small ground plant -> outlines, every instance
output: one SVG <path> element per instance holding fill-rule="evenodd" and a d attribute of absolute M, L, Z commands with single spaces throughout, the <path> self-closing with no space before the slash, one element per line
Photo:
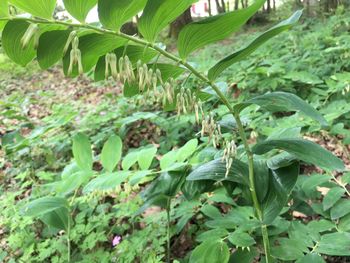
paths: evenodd
<path fill-rule="evenodd" d="M 165 213 L 159 215 L 159 220 L 166 220 L 168 226 L 157 233 L 156 228 L 142 231 L 122 247 L 135 246 L 150 238 L 157 240 L 154 244 L 156 251 L 166 247 L 165 258 L 149 253 L 135 256 L 142 262 L 169 262 L 173 261 L 171 243 L 172 236 L 181 232 L 192 217 L 202 215 L 203 226 L 196 237 L 197 244 L 182 262 L 252 262 L 257 259 L 261 262 L 295 261 L 300 262 L 325 262 L 321 255 L 338 256 L 350 256 L 349 202 L 341 196 L 348 193 L 346 181 L 338 181 L 334 172 L 343 172 L 345 168 L 342 161 L 316 143 L 301 138 L 301 127 L 279 129 L 266 138 L 249 140 L 247 134 L 249 122 L 240 116 L 252 107 L 273 113 L 296 112 L 316 126 L 327 129 L 328 124 L 325 118 L 302 99 L 291 93 L 277 91 L 245 100 L 232 98 L 225 85 L 216 81 L 224 71 L 234 64 L 243 60 L 271 38 L 291 28 L 301 17 L 300 11 L 261 34 L 248 44 L 219 61 L 216 65 L 202 72 L 189 62 L 190 54 L 208 45 L 226 38 L 241 28 L 264 4 L 266 0 L 257 0 L 247 8 L 211 17 L 189 24 L 182 29 L 177 42 L 178 56 L 166 50 L 157 40 L 159 33 L 194 3 L 194 0 L 129 0 L 125 1 L 99 0 L 64 0 L 65 8 L 79 23 L 52 19 L 56 0 L 16 0 L 0 1 L 0 18 L 3 28 L 1 40 L 5 53 L 15 62 L 24 66 L 36 58 L 42 69 L 48 69 L 62 59 L 64 74 L 73 77 L 86 73 L 93 74 L 95 81 L 110 80 L 124 84 L 123 93 L 125 97 L 141 96 L 144 103 L 151 102 L 160 106 L 167 112 L 177 112 L 178 116 L 191 115 L 194 123 L 202 128 L 196 137 L 187 141 L 182 147 L 168 151 L 159 159 L 159 165 L 154 165 L 158 149 L 153 145 L 144 146 L 123 154 L 123 142 L 120 136 L 112 134 L 103 144 L 101 152 L 95 156 L 89 137 L 83 133 L 74 134 L 72 147 L 73 161 L 63 169 L 60 178 L 33 191 L 31 201 L 22 205 L 21 212 L 49 226 L 49 232 L 58 234 L 58 254 L 66 253 L 66 262 L 78 260 L 70 243 L 79 243 L 82 233 L 90 236 L 84 249 L 92 248 L 103 236 L 91 231 L 108 226 L 114 211 L 104 214 L 111 208 L 97 204 L 92 211 L 81 209 L 84 205 L 109 195 L 117 195 L 126 198 L 134 190 L 147 185 L 140 195 L 143 201 L 138 200 L 126 211 L 115 211 L 120 217 L 127 216 L 137 222 L 137 218 L 151 206 L 161 207 Z M 306 225 L 289 219 L 294 208 L 307 205 L 308 200 L 315 198 L 315 190 L 318 180 L 329 185 L 330 190 L 317 210 L 325 219 L 312 221 Z M 300 162 L 312 164 L 322 168 L 326 173 L 300 179 Z M 138 22 L 139 37 L 128 35 L 120 32 L 122 25 L 141 12 Z M 124 255 L 109 255 L 97 249 L 95 257 L 110 257 L 117 262 L 131 262 L 135 258 Z M 100 23 L 94 25 L 85 23 L 86 15 L 97 4 Z M 185 85 L 190 77 L 194 77 L 209 87 L 202 89 Z M 29 16 L 16 16 L 8 12 L 8 3 L 22 10 Z M 97 210 L 99 215 L 85 226 L 83 221 Z M 206 104 L 212 105 L 213 100 L 220 102 L 219 110 L 211 110 Z M 118 246 L 122 237 L 116 236 L 112 243 Z M 15 141 L 21 138 L 14 135 L 9 140 Z M 95 166 L 96 160 L 102 165 L 98 170 Z M 115 224 L 123 224 L 117 217 Z M 177 220 L 175 230 L 172 223 Z M 21 139 L 15 143 L 25 143 Z M 39 258 L 46 259 L 44 253 Z M 143 253 L 135 248 L 136 253 Z"/>

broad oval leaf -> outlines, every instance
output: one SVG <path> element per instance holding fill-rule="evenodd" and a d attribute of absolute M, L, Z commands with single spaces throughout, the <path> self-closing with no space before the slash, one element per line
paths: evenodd
<path fill-rule="evenodd" d="M 345 192 L 345 190 L 341 187 L 332 187 L 324 197 L 322 202 L 324 211 L 325 210 L 327 210 L 330 208 L 342 197 Z"/>
<path fill-rule="evenodd" d="M 41 216 L 40 219 L 47 225 L 55 228 L 61 230 L 68 230 L 70 225 L 71 217 L 68 209 L 64 207 L 60 207 L 52 211 Z"/>
<path fill-rule="evenodd" d="M 222 60 L 209 70 L 208 74 L 208 78 L 212 80 L 216 79 L 226 68 L 250 55 L 252 53 L 260 46 L 273 37 L 291 28 L 299 19 L 302 14 L 302 9 L 293 14 L 290 18 L 281 22 L 259 36 L 255 39 L 247 46 L 227 57 Z"/>
<path fill-rule="evenodd" d="M 287 167 L 280 168 L 275 170 L 270 170 L 270 177 L 267 196 L 262 205 L 263 215 L 263 219 L 265 224 L 271 224 L 274 220 L 280 213 L 285 205 L 287 204 L 289 196 L 295 185 L 300 171 L 299 163 L 295 163 Z"/>
<path fill-rule="evenodd" d="M 130 176 L 131 172 L 129 171 L 121 171 L 119 172 L 103 174 L 92 180 L 84 187 L 83 192 L 84 194 L 89 193 L 95 191 L 106 191 L 115 189 L 118 186 L 122 183 Z"/>
<path fill-rule="evenodd" d="M 129 20 L 136 15 L 145 7 L 147 0 L 117 0 L 119 1 L 113 0 L 98 0 L 98 10 L 99 18 L 104 27 L 116 30 L 118 31 L 125 22 Z"/>
<path fill-rule="evenodd" d="M 60 208 L 67 208 L 68 210 L 69 206 L 67 200 L 64 198 L 60 197 L 46 196 L 48 197 L 43 197 L 32 201 L 27 204 L 24 208 L 23 211 L 25 215 L 35 217 L 41 216 L 54 210 Z"/>
<path fill-rule="evenodd" d="M 324 254 L 334 256 L 350 256 L 350 233 L 348 233 L 342 232 L 344 233 L 337 232 L 339 233 L 335 233 L 327 234 L 323 235 L 315 250 L 316 253 Z"/>
<path fill-rule="evenodd" d="M 189 158 L 195 151 L 197 148 L 198 144 L 198 140 L 197 139 L 193 139 L 189 141 L 183 146 L 179 149 L 178 150 L 176 154 L 176 159 L 178 162 L 182 162 Z"/>
<path fill-rule="evenodd" d="M 239 29 L 262 7 L 266 0 L 256 0 L 252 5 L 247 8 L 215 16 L 196 22 L 192 23 L 188 25 L 180 32 L 178 42 L 178 47 L 180 56 L 184 59 L 192 52 L 208 44 L 225 39 L 231 34 Z"/>
<path fill-rule="evenodd" d="M 235 182 L 246 185 L 249 185 L 248 174 L 248 165 L 234 158 L 234 160 L 227 177 L 225 176 L 226 172 L 226 163 L 220 159 L 216 159 L 205 164 L 200 165 L 193 170 L 185 180 L 192 181 L 204 180 L 221 181 L 230 181 Z"/>
<path fill-rule="evenodd" d="M 335 220 L 340 218 L 348 214 L 350 214 L 350 200 L 346 199 L 341 199 L 331 208 L 330 213 L 332 220 Z"/>
<path fill-rule="evenodd" d="M 69 13 L 80 22 L 84 23 L 87 16 L 90 10 L 96 5 L 98 0 L 63 0 L 64 4 L 64 6 Z"/>
<path fill-rule="evenodd" d="M 92 153 L 91 144 L 88 137 L 84 134 L 82 133 L 78 133 L 77 135 L 73 137 L 73 141 L 72 150 L 74 158 L 76 162 L 80 169 L 88 171 L 92 170 L 93 160 Z"/>
<path fill-rule="evenodd" d="M 187 179 L 182 186 L 181 190 L 187 200 L 192 200 L 196 198 L 202 194 L 202 193 L 209 192 L 213 191 L 215 188 L 214 182 L 211 180 L 190 181 L 189 181 Z"/>
<path fill-rule="evenodd" d="M 123 170 L 128 170 L 137 162 L 138 152 L 134 151 L 129 153 L 123 158 L 122 165 Z"/>
<path fill-rule="evenodd" d="M 46 224 L 61 230 L 68 230 L 68 223 L 70 219 L 71 221 L 69 210 L 69 204 L 65 198 L 59 197 L 47 196 L 34 200 L 30 202 L 24 207 L 23 211 L 25 215 L 33 217 L 38 217 Z"/>
<path fill-rule="evenodd" d="M 108 172 L 112 172 L 120 160 L 122 153 L 122 145 L 123 147 L 122 141 L 120 137 L 116 135 L 112 135 L 107 141 L 104 145 L 101 154 L 101 161 L 102 165 Z"/>
<path fill-rule="evenodd" d="M 18 21 L 10 21 L 6 24 L 4 29 L 2 33 L 2 40 L 1 38 L 3 48 L 8 57 L 16 63 L 22 66 L 25 66 L 35 58 L 36 54 L 34 46 L 34 42 L 32 38 L 27 47 L 23 49 L 22 45 L 21 40 L 23 36 L 27 30 L 30 24 L 28 22 L 22 21 L 16 20 Z"/>
<path fill-rule="evenodd" d="M 296 261 L 296 263 L 326 263 L 326 261 L 322 258 L 323 257 L 315 253 L 311 253 L 306 255 L 302 258 Z"/>
<path fill-rule="evenodd" d="M 165 28 L 167 25 L 173 21 L 185 11 L 196 0 L 183 0 L 179 1 L 169 0 L 149 0 L 146 5 L 140 18 L 138 25 L 139 30 L 144 38 L 152 42 L 154 42 L 161 30 Z"/>
<path fill-rule="evenodd" d="M 150 167 L 155 156 L 157 152 L 157 148 L 156 147 L 152 145 L 153 146 L 147 147 L 138 152 L 137 160 L 139 165 L 142 170 L 146 170 Z"/>
<path fill-rule="evenodd" d="M 49 19 L 51 19 L 56 5 L 56 0 L 9 0 L 9 3 L 21 9 L 26 12 L 30 13 L 34 16 Z"/>
<path fill-rule="evenodd" d="M 209 240 L 205 241 L 194 249 L 191 255 L 189 262 L 192 263 L 226 263 L 229 261 L 230 253 L 227 245 L 224 241 L 220 240 Z"/>
<path fill-rule="evenodd" d="M 269 152 L 270 150 L 277 149 L 283 150 L 293 155 L 302 161 L 316 165 L 323 169 L 330 170 L 337 170 L 342 171 L 345 169 L 342 161 L 331 153 L 319 145 L 313 142 L 301 139 L 280 139 L 278 140 L 267 140 L 263 142 L 256 144 L 253 148 L 253 152 L 257 154 L 263 154 Z"/>
<path fill-rule="evenodd" d="M 235 231 L 228 236 L 228 240 L 234 245 L 237 247 L 249 247 L 255 244 L 256 243 L 253 237 L 246 233 L 238 230 Z"/>
<path fill-rule="evenodd" d="M 185 175 L 186 175 L 186 173 L 181 171 L 170 171 L 168 172 L 164 172 L 148 186 L 142 194 L 143 199 L 149 199 L 154 197 L 155 196 L 160 195 L 164 195 L 168 197 L 172 197 L 176 195 L 178 190 L 181 186 Z"/>
<path fill-rule="evenodd" d="M 48 31 L 44 33 L 40 36 L 39 43 L 37 51 L 37 57 L 39 64 L 42 69 L 47 69 L 52 66 L 61 59 L 62 59 L 65 46 L 71 30 L 54 30 L 52 31 Z"/>
<path fill-rule="evenodd" d="M 241 104 L 235 106 L 236 110 L 240 111 L 252 104 L 258 105 L 264 109 L 272 112 L 283 111 L 289 112 L 292 111 L 298 111 L 320 123 L 324 127 L 328 126 L 328 124 L 324 117 L 316 110 L 314 108 L 297 96 L 291 93 L 281 92 L 271 92 L 251 99 Z"/>

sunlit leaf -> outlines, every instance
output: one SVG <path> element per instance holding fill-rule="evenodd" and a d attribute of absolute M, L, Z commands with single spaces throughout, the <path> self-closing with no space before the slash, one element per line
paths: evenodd
<path fill-rule="evenodd" d="M 180 1 L 168 0 L 152 0 L 148 1 L 139 20 L 138 27 L 143 37 L 149 41 L 154 42 L 161 30 L 183 13 L 196 0 L 184 0 Z"/>
<path fill-rule="evenodd" d="M 235 11 L 222 14 L 204 19 L 200 21 L 192 23 L 183 28 L 179 35 L 178 46 L 180 57 L 185 58 L 192 52 L 208 44 L 227 38 L 229 35 L 238 30 L 262 7 L 266 0 L 256 0 L 252 5 L 246 8 Z"/>
<path fill-rule="evenodd" d="M 118 31 L 125 22 L 129 20 L 141 11 L 145 7 L 147 0 L 117 0 L 119 1 L 111 0 L 98 0 L 98 10 L 99 18 L 102 24 L 107 28 L 113 29 Z"/>
<path fill-rule="evenodd" d="M 90 10 L 97 4 L 97 0 L 63 0 L 65 9 L 75 18 L 81 22 L 85 22 L 85 20 Z"/>
<path fill-rule="evenodd" d="M 257 154 L 263 154 L 268 152 L 274 149 L 278 149 L 283 150 L 293 155 L 302 161 L 316 165 L 324 169 L 331 170 L 337 170 L 344 171 L 344 165 L 342 161 L 331 153 L 319 145 L 313 142 L 301 139 L 281 139 L 279 140 L 267 140 L 257 144 L 253 148 L 253 152 Z"/>
<path fill-rule="evenodd" d="M 290 18 L 281 22 L 259 36 L 250 43 L 250 44 L 229 56 L 219 62 L 213 67 L 209 70 L 208 75 L 209 79 L 213 80 L 217 78 L 224 70 L 233 64 L 245 58 L 255 51 L 259 46 L 263 44 L 271 38 L 291 28 L 299 19 L 302 14 L 301 9 L 293 14 Z"/>
<path fill-rule="evenodd" d="M 72 150 L 74 158 L 76 162 L 80 169 L 89 171 L 92 170 L 93 161 L 92 157 L 92 153 L 91 144 L 88 137 L 86 135 L 82 133 L 78 133 L 73 139 L 73 143 Z"/>
<path fill-rule="evenodd" d="M 9 0 L 9 3 L 21 9 L 26 12 L 30 13 L 34 16 L 49 19 L 51 19 L 56 5 L 56 0 Z"/>
<path fill-rule="evenodd" d="M 122 145 L 123 147 L 122 141 L 120 137 L 116 135 L 112 135 L 107 141 L 104 145 L 101 154 L 101 162 L 103 166 L 108 172 L 112 172 L 120 160 L 122 153 Z"/>

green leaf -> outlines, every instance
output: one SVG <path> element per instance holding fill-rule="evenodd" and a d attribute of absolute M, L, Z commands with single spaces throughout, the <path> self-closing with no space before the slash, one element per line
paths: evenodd
<path fill-rule="evenodd" d="M 42 215 L 40 218 L 43 222 L 49 226 L 53 227 L 60 230 L 66 230 L 66 232 L 69 228 L 69 222 L 71 221 L 71 217 L 67 208 L 65 207 L 61 207 Z"/>
<path fill-rule="evenodd" d="M 37 52 L 37 57 L 39 64 L 42 69 L 47 69 L 52 66 L 61 59 L 62 59 L 63 55 L 64 48 L 68 39 L 70 32 L 69 30 L 54 30 L 43 33 L 40 37 Z"/>
<path fill-rule="evenodd" d="M 140 151 L 139 151 L 137 159 L 139 165 L 142 170 L 146 170 L 150 167 L 155 156 L 157 152 L 157 148 L 156 147 L 152 145 L 152 146 L 145 148 Z"/>
<path fill-rule="evenodd" d="M 98 10 L 99 18 L 104 27 L 118 31 L 124 23 L 131 19 L 136 15 L 145 7 L 147 0 L 117 0 L 119 1 L 111 0 L 98 0 Z"/>
<path fill-rule="evenodd" d="M 169 152 L 162 156 L 162 158 L 160 160 L 160 167 L 163 171 L 164 170 L 168 168 L 173 164 L 177 161 L 176 160 L 177 152 L 175 151 L 169 151 Z"/>
<path fill-rule="evenodd" d="M 34 200 L 30 202 L 24 207 L 23 211 L 26 216 L 37 217 L 50 212 L 56 209 L 61 208 L 67 208 L 68 210 L 69 206 L 67 201 L 65 198 L 48 196 L 49 197 L 44 197 Z"/>
<path fill-rule="evenodd" d="M 205 164 L 199 166 L 194 169 L 189 175 L 186 180 L 193 181 L 201 180 L 224 181 L 230 181 L 239 183 L 245 185 L 249 185 L 248 178 L 248 166 L 244 163 L 234 158 L 234 160 L 227 177 L 225 177 L 226 171 L 226 166 L 225 162 L 220 159 L 216 159 Z"/>
<path fill-rule="evenodd" d="M 279 214 L 287 203 L 290 195 L 296 183 L 299 173 L 299 163 L 295 163 L 287 167 L 280 168 L 276 170 L 271 170 L 270 180 L 269 185 L 267 196 L 262 205 L 263 215 L 263 219 L 265 224 L 271 224 L 274 220 Z"/>
<path fill-rule="evenodd" d="M 170 171 L 168 172 L 164 172 L 149 185 L 142 194 L 142 197 L 146 200 L 158 195 L 163 195 L 169 197 L 174 197 L 177 193 L 182 184 L 184 177 L 187 173 L 180 171 Z"/>
<path fill-rule="evenodd" d="M 316 253 L 324 254 L 332 256 L 350 256 L 350 233 L 330 233 L 332 234 L 327 234 L 323 235 L 315 250 Z"/>
<path fill-rule="evenodd" d="M 189 141 L 183 146 L 179 149 L 178 150 L 176 156 L 176 160 L 179 162 L 183 162 L 187 159 L 194 153 L 197 148 L 198 144 L 198 140 L 197 139 L 193 139 Z"/>
<path fill-rule="evenodd" d="M 190 257 L 189 263 L 226 263 L 229 261 L 230 253 L 226 243 L 220 240 L 207 240 L 209 241 L 205 241 L 194 249 Z"/>
<path fill-rule="evenodd" d="M 271 92 L 251 99 L 241 104 L 236 105 L 235 108 L 240 111 L 250 105 L 254 104 L 258 105 L 264 109 L 273 112 L 284 111 L 288 112 L 293 111 L 299 111 L 305 115 L 317 121 L 323 126 L 328 126 L 327 122 L 321 114 L 307 103 L 301 99 L 297 96 L 291 93 L 281 92 Z"/>
<path fill-rule="evenodd" d="M 215 188 L 214 182 L 210 180 L 201 180 L 199 181 L 185 181 L 183 185 L 181 190 L 187 200 L 192 200 L 200 196 L 202 193 L 209 192 L 213 191 Z"/>
<path fill-rule="evenodd" d="M 253 148 L 253 152 L 256 154 L 263 154 L 275 149 L 283 150 L 295 156 L 302 161 L 316 165 L 324 169 L 329 170 L 337 170 L 342 171 L 345 169 L 342 160 L 336 157 L 330 152 L 325 149 L 319 145 L 313 142 L 301 139 L 281 139 L 279 140 L 267 140 L 263 142 L 256 144 Z"/>
<path fill-rule="evenodd" d="M 165 28 L 167 25 L 173 21 L 185 11 L 196 0 L 184 0 L 180 1 L 168 0 L 149 0 L 146 5 L 140 18 L 138 25 L 139 30 L 144 38 L 152 42 L 154 42 L 161 30 Z"/>
<path fill-rule="evenodd" d="M 248 250 L 238 249 L 231 255 L 229 263 L 250 263 L 254 262 L 254 259 L 258 256 L 258 252 L 256 248 L 253 247 Z"/>
<path fill-rule="evenodd" d="M 8 17 L 9 16 L 9 12 L 8 1 L 6 0 L 0 0 L 0 18 Z M 2 31 L 6 23 L 6 21 L 0 21 L 0 32 Z"/>
<path fill-rule="evenodd" d="M 330 208 L 342 197 L 345 192 L 345 191 L 343 188 L 339 187 L 332 187 L 325 196 L 322 203 L 323 204 L 323 208 L 324 210 L 328 210 Z"/>
<path fill-rule="evenodd" d="M 217 78 L 225 69 L 229 67 L 233 64 L 243 59 L 248 56 L 252 53 L 260 46 L 273 37 L 291 28 L 299 19 L 302 14 L 301 9 L 293 14 L 290 18 L 281 22 L 259 36 L 255 39 L 247 46 L 243 48 L 222 60 L 209 70 L 208 75 L 209 79 L 213 80 Z"/>
<path fill-rule="evenodd" d="M 39 218 L 46 224 L 61 230 L 68 230 L 68 223 L 70 219 L 69 208 L 68 202 L 65 198 L 57 197 L 43 197 L 30 202 L 24 207 L 23 211 L 26 216 L 37 217 Z"/>
<path fill-rule="evenodd" d="M 81 52 L 81 58 L 84 72 L 90 71 L 96 64 L 101 56 L 103 56 L 108 53 L 119 47 L 123 46 L 128 41 L 124 39 L 116 36 L 104 34 L 93 33 L 89 34 L 79 37 L 79 48 Z M 70 51 L 69 49 L 63 60 L 63 65 L 65 74 L 67 75 L 70 62 Z M 78 76 L 78 71 L 76 66 L 73 71 L 72 76 Z"/>
<path fill-rule="evenodd" d="M 269 179 L 269 170 L 267 166 L 266 161 L 256 159 L 255 161 L 254 159 L 254 168 L 255 178 L 254 176 L 255 183 L 258 187 L 256 189 L 257 195 L 259 202 L 262 202 L 266 196 L 268 191 Z"/>
<path fill-rule="evenodd" d="M 23 49 L 22 45 L 21 40 L 23 36 L 27 30 L 30 24 L 24 21 L 10 21 L 6 24 L 2 34 L 2 46 L 7 56 L 16 63 L 22 66 L 25 66 L 35 58 L 36 54 L 34 46 L 33 38 L 30 42 L 27 47 Z"/>
<path fill-rule="evenodd" d="M 162 208 L 166 208 L 168 203 L 169 203 L 170 198 L 167 196 L 160 194 L 147 199 L 146 201 L 142 206 L 135 214 L 136 215 L 138 215 L 142 213 L 147 209 L 150 207 L 155 206 L 161 207 Z"/>
<path fill-rule="evenodd" d="M 349 232 L 350 230 L 350 214 L 349 214 L 345 216 L 340 219 L 339 222 L 338 227 L 337 227 L 339 231 L 344 232 Z"/>
<path fill-rule="evenodd" d="M 210 230 L 200 233 L 201 234 L 197 235 L 196 240 L 199 242 L 203 242 L 208 240 L 219 239 L 228 235 L 229 234 L 227 230 L 223 228 L 218 228 Z"/>
<path fill-rule="evenodd" d="M 266 0 L 256 0 L 252 5 L 247 8 L 223 14 L 215 16 L 196 22 L 190 24 L 184 27 L 182 31 L 180 32 L 178 40 L 178 48 L 180 57 L 184 59 L 192 52 L 211 43 L 222 40 L 226 38 L 234 32 L 239 30 L 249 19 L 251 17 L 262 7 Z"/>
<path fill-rule="evenodd" d="M 8 2 L 28 13 L 32 14 L 34 16 L 42 18 L 51 19 L 56 5 L 56 0 L 9 0 Z"/>
<path fill-rule="evenodd" d="M 138 152 L 134 151 L 129 153 L 123 158 L 122 165 L 123 170 L 128 170 L 137 162 L 138 156 Z"/>
<path fill-rule="evenodd" d="M 127 179 L 131 173 L 130 171 L 119 171 L 119 172 L 103 174 L 92 180 L 84 187 L 83 191 L 85 194 L 88 193 L 95 191 L 104 191 L 113 190 Z"/>
<path fill-rule="evenodd" d="M 324 259 L 319 255 L 314 253 L 310 254 L 305 255 L 303 258 L 302 258 L 296 261 L 296 263 L 326 263 Z"/>
<path fill-rule="evenodd" d="M 79 171 L 74 173 L 64 178 L 62 176 L 62 181 L 58 182 L 57 189 L 56 188 L 57 193 L 61 194 L 62 195 L 67 195 L 73 192 L 77 189 L 83 184 L 87 182 L 89 178 L 93 175 L 91 171 L 83 171 Z"/>
<path fill-rule="evenodd" d="M 112 135 L 104 145 L 101 154 L 101 161 L 102 165 L 108 172 L 112 172 L 120 160 L 122 153 L 122 145 L 123 147 L 122 141 L 120 137 L 116 135 Z"/>
<path fill-rule="evenodd" d="M 76 162 L 80 169 L 88 171 L 92 170 L 93 161 L 92 154 L 91 144 L 88 137 L 84 134 L 82 133 L 78 133 L 73 139 L 73 143 L 72 150 L 74 158 Z"/>
<path fill-rule="evenodd" d="M 207 205 L 202 206 L 201 211 L 202 213 L 210 218 L 214 219 L 216 218 L 220 218 L 222 217 L 221 213 L 218 208 L 212 205 L 207 204 Z"/>
<path fill-rule="evenodd" d="M 83 23 L 84 23 L 87 16 L 90 10 L 97 4 L 97 0 L 63 0 L 65 9 L 75 18 L 79 21 Z"/>
<path fill-rule="evenodd" d="M 350 213 L 350 200 L 348 199 L 341 199 L 331 208 L 330 213 L 332 220 L 335 220 L 340 218 Z"/>
<path fill-rule="evenodd" d="M 228 240 L 234 245 L 238 247 L 249 247 L 255 244 L 256 243 L 254 239 L 248 234 L 244 232 L 239 231 L 235 231 L 229 235 Z"/>
<path fill-rule="evenodd" d="M 298 260 L 304 256 L 303 251 L 304 250 L 300 248 L 300 243 L 299 241 L 285 238 L 281 238 L 278 240 L 281 246 L 276 246 L 271 248 L 271 253 L 273 257 L 283 260 L 288 261 Z"/>

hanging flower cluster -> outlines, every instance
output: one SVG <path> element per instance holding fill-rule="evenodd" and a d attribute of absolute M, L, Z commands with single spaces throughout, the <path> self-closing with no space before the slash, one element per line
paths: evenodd
<path fill-rule="evenodd" d="M 68 75 L 70 75 L 73 71 L 74 66 L 78 66 L 78 70 L 79 74 L 83 74 L 84 73 L 81 56 L 81 52 L 79 48 L 79 38 L 76 31 L 72 31 L 69 36 L 65 46 L 64 49 L 64 55 L 68 50 L 71 43 L 72 47 L 72 48 L 70 52 L 70 61 L 68 69 Z"/>
<path fill-rule="evenodd" d="M 26 31 L 21 39 L 21 44 L 23 49 L 27 48 L 31 41 L 32 39 L 34 43 L 34 48 L 37 49 L 39 42 L 40 33 L 40 29 L 38 25 L 36 24 L 30 24 Z"/>
<path fill-rule="evenodd" d="M 226 165 L 226 170 L 225 177 L 226 179 L 228 175 L 233 162 L 234 158 L 236 155 L 237 148 L 235 143 L 232 139 L 232 141 L 226 141 L 226 143 L 222 160 L 225 161 Z"/>
<path fill-rule="evenodd" d="M 199 123 L 200 121 L 200 114 L 203 120 L 204 118 L 204 113 L 202 107 L 202 102 L 197 98 L 195 94 L 191 92 L 192 91 L 188 89 L 186 90 L 182 87 L 177 95 L 176 102 L 178 115 L 190 113 L 188 112 L 195 112 L 195 114 L 196 122 Z"/>
<path fill-rule="evenodd" d="M 209 137 L 209 141 L 212 141 L 214 147 L 216 148 L 219 144 L 220 139 L 222 138 L 221 127 L 218 123 L 215 122 L 213 115 L 209 116 L 205 117 L 207 118 L 203 118 L 202 125 L 201 135 L 202 137 L 207 134 Z"/>

